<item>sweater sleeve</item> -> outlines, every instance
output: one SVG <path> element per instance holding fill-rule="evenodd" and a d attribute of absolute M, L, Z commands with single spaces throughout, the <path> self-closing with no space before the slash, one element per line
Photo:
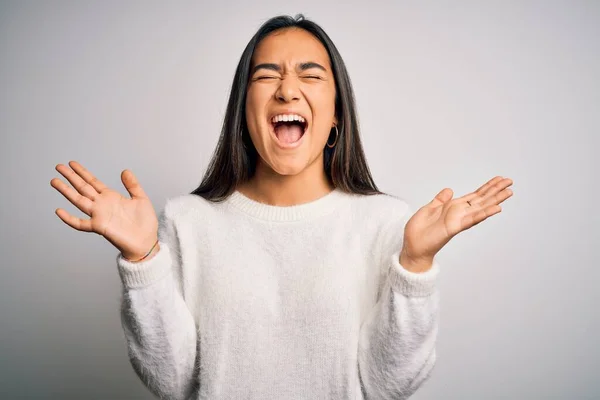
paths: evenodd
<path fill-rule="evenodd" d="M 197 332 L 194 320 L 183 298 L 180 277 L 181 266 L 180 245 L 175 224 L 169 211 L 169 201 L 159 218 L 159 227 L 158 234 L 160 249 L 151 259 L 136 263 L 129 262 L 119 254 L 117 258 L 118 269 L 123 285 L 121 320 L 127 343 L 129 359 L 135 371 L 145 385 L 161 399 L 186 399 L 193 393 L 197 381 L 195 371 L 196 360 Z"/>
<path fill-rule="evenodd" d="M 402 214 L 391 216 L 393 221 L 384 228 L 380 237 L 380 260 L 377 266 L 382 268 L 383 283 L 377 302 L 361 326 L 358 352 L 359 376 L 363 398 L 367 400 L 392 399 L 396 400 L 409 398 L 429 377 L 436 361 L 436 341 L 439 319 L 439 292 L 435 285 L 440 270 L 436 259 L 428 271 L 421 273 L 413 273 L 403 268 L 399 261 L 406 222 L 412 214 L 409 206 L 405 205 Z"/>

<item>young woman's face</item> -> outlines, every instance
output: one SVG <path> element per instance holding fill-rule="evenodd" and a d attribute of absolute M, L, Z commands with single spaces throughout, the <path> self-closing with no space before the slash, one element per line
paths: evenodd
<path fill-rule="evenodd" d="M 259 168 L 266 167 L 281 175 L 295 175 L 314 165 L 316 171 L 323 172 L 323 151 L 332 128 L 337 122 L 335 115 L 335 82 L 328 54 L 324 46 L 311 34 L 305 30 L 292 28 L 273 32 L 262 40 L 256 48 L 253 56 L 246 102 L 246 119 L 251 139 L 261 158 Z"/>

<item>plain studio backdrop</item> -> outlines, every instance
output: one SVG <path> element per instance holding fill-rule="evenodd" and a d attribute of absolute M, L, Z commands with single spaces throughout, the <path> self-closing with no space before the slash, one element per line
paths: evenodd
<path fill-rule="evenodd" d="M 81 399 L 152 399 L 131 368 L 119 317 L 120 284 L 116 264 L 117 250 L 99 235 L 72 230 L 53 213 L 57 207 L 86 218 L 48 183 L 56 176 L 67 182 L 54 168 L 77 159 L 110 186 L 128 195 L 119 179 L 122 169 L 132 169 L 160 212 L 168 198 L 192 191 L 199 183 L 217 141 L 235 67 L 248 40 L 265 20 L 276 15 L 303 13 L 323 26 L 343 55 L 355 89 L 366 154 L 377 185 L 386 192 L 406 198 L 416 210 L 446 186 L 462 197 L 497 174 L 514 179 L 514 196 L 503 204 L 503 212 L 457 236 L 440 253 L 441 320 L 437 364 L 431 377 L 412 398 L 416 399 L 597 399 L 600 395 L 600 311 L 600 269 L 591 249 L 599 246 L 597 153 L 600 122 L 600 3 L 592 1 L 555 2 L 539 1 L 338 3 L 311 0 L 288 5 L 284 2 L 180 2 L 54 1 L 2 2 L 0 6 L 0 111 L 1 159 L 0 398 Z"/>

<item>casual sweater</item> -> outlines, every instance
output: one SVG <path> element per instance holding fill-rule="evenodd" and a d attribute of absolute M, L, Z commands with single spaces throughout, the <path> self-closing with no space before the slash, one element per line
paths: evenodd
<path fill-rule="evenodd" d="M 367 195 L 348 194 L 336 189 L 317 200 L 294 206 L 275 206 L 259 203 L 236 191 L 223 202 L 213 203 L 191 193 L 169 198 L 159 217 L 159 251 L 150 259 L 133 264 L 117 254 L 117 265 L 123 285 L 122 322 L 132 366 L 145 385 L 162 399 L 407 399 L 430 376 L 436 360 L 435 345 L 439 319 L 438 264 L 435 258 L 431 269 L 421 273 L 408 271 L 399 262 L 405 225 L 412 213 L 405 200 L 385 194 Z"/>

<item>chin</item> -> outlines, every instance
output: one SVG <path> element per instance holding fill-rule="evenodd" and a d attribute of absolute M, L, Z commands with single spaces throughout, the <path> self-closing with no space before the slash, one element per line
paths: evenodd
<path fill-rule="evenodd" d="M 293 162 L 287 161 L 289 162 L 279 162 L 273 163 L 269 166 L 276 174 L 284 176 L 292 176 L 297 175 L 304 171 L 307 167 L 306 163 L 300 162 Z"/>

